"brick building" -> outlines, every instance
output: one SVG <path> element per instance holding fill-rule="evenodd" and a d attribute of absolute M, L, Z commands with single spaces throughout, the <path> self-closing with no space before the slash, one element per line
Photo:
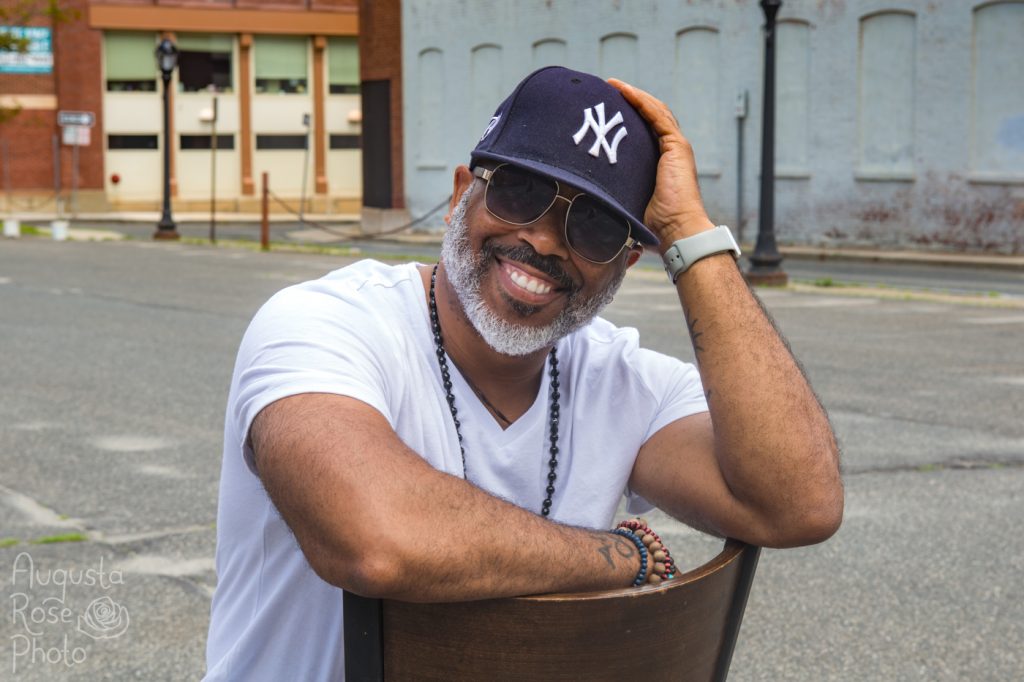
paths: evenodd
<path fill-rule="evenodd" d="M 362 194 L 361 146 L 362 120 L 358 47 L 359 7 L 357 0 L 112 0 L 104 1 L 66 0 L 71 18 L 53 23 L 39 17 L 29 23 L 51 35 L 34 42 L 27 55 L 0 60 L 0 106 L 22 110 L 0 126 L 0 154 L 7 154 L 1 206 L 9 199 L 14 209 L 52 211 L 57 172 L 65 197 L 74 186 L 79 210 L 156 209 L 162 193 L 162 86 L 153 50 L 162 38 L 170 38 L 179 48 L 179 64 L 171 84 L 171 186 L 177 209 L 208 206 L 214 170 L 213 134 L 216 130 L 216 196 L 225 210 L 252 210 L 256 206 L 260 176 L 267 171 L 275 194 L 295 200 L 305 191 L 315 211 L 358 212 Z M 96 122 L 89 132 L 67 137 L 57 124 L 58 111 L 91 112 Z"/>

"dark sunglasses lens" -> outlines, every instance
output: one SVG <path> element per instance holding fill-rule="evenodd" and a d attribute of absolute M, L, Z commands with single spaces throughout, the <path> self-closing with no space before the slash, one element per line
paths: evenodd
<path fill-rule="evenodd" d="M 580 196 L 575 199 L 567 216 L 566 229 L 566 238 L 569 244 L 578 254 L 591 261 L 602 263 L 612 259 L 620 252 L 630 235 L 629 225 L 624 219 L 614 214 L 597 201 L 589 196 Z"/>
<path fill-rule="evenodd" d="M 487 207 L 494 215 L 510 223 L 523 224 L 532 222 L 540 218 L 552 203 L 557 192 L 557 186 L 554 181 L 524 170 L 511 166 L 500 166 L 494 171 L 489 183 L 486 197 Z"/>

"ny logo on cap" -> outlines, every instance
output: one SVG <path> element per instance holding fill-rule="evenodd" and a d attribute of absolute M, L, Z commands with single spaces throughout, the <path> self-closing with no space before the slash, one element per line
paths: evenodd
<path fill-rule="evenodd" d="M 605 117 L 604 102 L 584 110 L 584 122 L 580 129 L 572 136 L 574 143 L 578 146 L 589 130 L 593 130 L 596 137 L 595 141 L 588 151 L 593 157 L 599 157 L 601 148 L 605 151 L 610 164 L 615 164 L 617 160 L 617 147 L 621 140 L 628 134 L 624 125 L 617 131 L 610 145 L 606 136 L 610 131 L 623 122 L 623 117 L 621 111 L 616 113 L 612 119 L 606 122 Z M 594 116 L 596 110 L 596 121 Z"/>
<path fill-rule="evenodd" d="M 501 119 L 501 114 L 498 114 L 493 117 L 490 120 L 480 139 L 481 142 L 495 127 Z"/>

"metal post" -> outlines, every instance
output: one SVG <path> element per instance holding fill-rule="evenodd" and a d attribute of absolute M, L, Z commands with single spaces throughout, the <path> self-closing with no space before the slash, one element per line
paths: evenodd
<path fill-rule="evenodd" d="M 747 115 L 748 105 L 748 94 L 746 90 L 742 90 L 737 95 L 735 110 L 737 122 L 737 215 L 736 220 L 737 240 L 741 243 L 743 242 L 744 202 L 743 190 L 744 134 L 744 122 Z"/>
<path fill-rule="evenodd" d="M 754 253 L 749 257 L 751 265 L 744 277 L 752 284 L 786 285 L 788 277 L 781 267 L 782 257 L 777 248 L 774 230 L 774 156 L 775 108 L 775 20 L 783 0 L 759 0 L 765 16 L 765 61 L 762 130 L 760 204 L 758 234 Z"/>
<path fill-rule="evenodd" d="M 53 157 L 54 167 L 54 188 L 56 219 L 60 220 L 62 218 L 63 210 L 62 185 L 61 168 L 61 152 L 60 141 L 58 135 L 54 134 L 52 138 Z"/>
<path fill-rule="evenodd" d="M 305 200 L 308 172 L 310 146 L 309 142 L 310 132 L 310 115 L 307 113 L 303 115 L 303 124 L 305 128 L 305 146 L 302 183 L 299 208 L 299 219 L 300 223 L 304 223 Z"/>
<path fill-rule="evenodd" d="M 269 250 L 269 186 L 268 173 L 263 171 L 262 176 L 261 227 L 261 249 L 265 251 Z"/>
<path fill-rule="evenodd" d="M 211 243 L 216 243 L 216 210 L 215 206 L 216 188 L 216 168 L 217 134 L 218 100 L 214 95 L 212 106 L 211 135 L 211 188 L 210 211 L 210 227 L 209 238 Z"/>
<path fill-rule="evenodd" d="M 78 176 L 79 170 L 79 140 L 78 136 L 79 132 L 76 128 L 74 143 L 72 147 L 72 166 L 71 189 L 71 216 L 72 220 L 76 219 L 78 210 L 77 199 Z"/>
<path fill-rule="evenodd" d="M 157 50 L 158 62 L 161 71 L 163 86 L 163 177 L 163 194 L 162 213 L 155 232 L 152 238 L 160 240 L 176 240 L 180 237 L 171 213 L 170 184 L 170 151 L 171 147 L 170 124 L 170 101 L 169 96 L 171 79 L 174 67 L 176 63 L 177 50 L 171 41 L 164 39 Z M 173 52 L 173 58 L 168 65 L 159 60 L 162 54 L 168 54 Z"/>
<path fill-rule="evenodd" d="M 9 148 L 8 142 L 5 138 L 2 142 L 3 169 L 4 179 L 4 183 L 6 202 L 6 211 L 8 215 L 13 215 L 13 204 L 10 173 Z"/>

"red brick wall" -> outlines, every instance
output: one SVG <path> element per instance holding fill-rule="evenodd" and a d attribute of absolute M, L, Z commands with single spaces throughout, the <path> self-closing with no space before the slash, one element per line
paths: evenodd
<path fill-rule="evenodd" d="M 103 185 L 103 149 L 101 113 L 102 91 L 100 80 L 101 32 L 89 29 L 86 23 L 87 0 L 65 0 L 64 6 L 71 10 L 73 18 L 53 26 L 54 68 L 52 74 L 5 74 L 0 77 L 0 93 L 14 95 L 56 95 L 58 109 L 92 111 L 97 118 L 90 146 L 79 148 L 79 171 L 76 185 L 81 189 L 101 189 Z M 61 133 L 56 124 L 56 111 L 26 109 L 0 127 L 0 139 L 5 140 L 11 157 L 10 166 L 11 187 L 16 190 L 33 189 L 45 190 L 53 187 L 53 135 Z M 60 146 L 62 183 L 65 188 L 72 186 L 73 148 Z"/>
<path fill-rule="evenodd" d="M 6 171 L 9 175 L 0 175 L 0 183 L 9 178 L 12 190 L 48 188 L 53 185 L 52 140 L 56 118 L 55 111 L 23 109 L 6 123 L 0 124 L 0 155 L 5 148 L 8 155 L 7 168 L 0 166 L 0 174 Z M 7 96 L 27 95 L 40 96 L 55 96 L 55 74 L 0 74 L 0 95 Z M 40 18 L 30 23 L 37 26 L 49 26 L 49 20 Z"/>
<path fill-rule="evenodd" d="M 103 189 L 102 95 L 103 89 L 101 80 L 102 34 L 99 30 L 90 29 L 87 24 L 87 0 L 69 0 L 64 3 L 78 13 L 78 19 L 58 24 L 55 31 L 55 68 L 54 72 L 59 110 L 92 111 L 96 118 L 90 145 L 79 149 L 79 175 L 76 186 L 82 189 Z M 72 183 L 72 148 L 62 146 L 62 172 L 64 187 L 70 187 Z"/>
<path fill-rule="evenodd" d="M 0 126 L 0 140 L 6 143 L 6 148 L 9 155 L 11 190 L 33 189 L 42 190 L 53 187 L 52 137 L 56 129 L 56 112 L 51 110 L 24 110 L 12 120 Z"/>
<path fill-rule="evenodd" d="M 404 193 L 402 96 L 401 0 L 360 0 L 359 13 L 360 76 L 362 81 L 377 80 L 390 80 L 391 84 L 392 206 L 396 208 L 405 208 Z"/>

